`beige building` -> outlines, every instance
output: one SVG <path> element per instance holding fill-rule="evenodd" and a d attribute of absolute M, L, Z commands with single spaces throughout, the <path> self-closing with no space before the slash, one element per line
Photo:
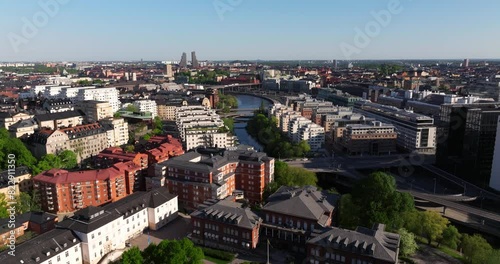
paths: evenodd
<path fill-rule="evenodd" d="M 12 125 L 22 120 L 30 119 L 34 117 L 33 116 L 26 113 L 18 113 L 4 112 L 0 112 L 0 127 L 3 127 L 7 129 Z"/>
<path fill-rule="evenodd" d="M 22 166 L 24 167 L 18 167 L 13 171 L 8 171 L 8 170 L 0 172 L 0 193 L 4 193 L 6 197 L 9 197 L 11 193 L 11 186 L 14 186 L 15 195 L 19 195 L 21 191 L 27 193 L 31 192 L 33 185 L 31 179 L 31 175 L 29 172 L 29 168 Z M 9 182 L 9 176 L 14 176 L 14 185 L 12 185 L 12 182 Z"/>
<path fill-rule="evenodd" d="M 73 150 L 77 155 L 78 161 L 97 155 L 105 148 L 109 147 L 107 133 L 104 127 L 97 123 L 82 125 L 56 130 L 49 130 L 45 129 L 37 132 L 28 139 L 28 147 L 35 157 L 40 158 L 44 155 L 49 154 L 56 154 L 65 150 Z"/>
<path fill-rule="evenodd" d="M 80 111 L 64 111 L 66 112 L 54 113 L 50 113 L 38 115 L 37 114 L 34 118 L 38 124 L 39 128 L 44 128 L 52 130 L 69 127 L 77 126 L 82 124 L 85 116 L 84 112 Z"/>
<path fill-rule="evenodd" d="M 157 113 L 161 120 L 166 120 L 171 121 L 175 120 L 175 116 L 176 106 L 174 105 L 157 105 Z"/>
<path fill-rule="evenodd" d="M 36 129 L 38 129 L 38 125 L 34 119 L 26 119 L 18 122 L 10 126 L 9 127 L 9 132 L 12 136 L 17 138 L 24 137 L 34 134 Z"/>
<path fill-rule="evenodd" d="M 87 100 L 89 101 L 84 101 L 78 102 L 76 108 L 83 111 L 86 115 L 86 120 L 89 122 L 96 122 L 106 118 L 110 118 L 113 117 L 113 111 L 112 107 L 109 102 L 92 100 Z"/>

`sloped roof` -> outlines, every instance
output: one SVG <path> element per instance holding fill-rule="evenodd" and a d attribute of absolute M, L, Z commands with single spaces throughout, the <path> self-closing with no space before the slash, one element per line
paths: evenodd
<path fill-rule="evenodd" d="M 240 227 L 249 229 L 253 229 L 258 223 L 262 221 L 260 217 L 253 212 L 248 208 L 243 208 L 242 204 L 234 202 L 227 200 L 216 200 L 206 202 L 205 206 L 201 206 L 200 209 L 192 213 L 191 216 L 195 217 L 208 219 Z"/>

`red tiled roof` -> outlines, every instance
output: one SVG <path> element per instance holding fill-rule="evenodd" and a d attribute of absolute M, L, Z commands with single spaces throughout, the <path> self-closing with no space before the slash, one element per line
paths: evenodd
<path fill-rule="evenodd" d="M 115 168 L 111 167 L 111 168 L 96 170 L 69 172 L 65 170 L 61 169 L 52 169 L 44 172 L 34 177 L 34 180 L 40 181 L 48 183 L 59 184 L 64 184 L 77 182 L 81 182 L 101 180 L 113 179 L 122 175 L 122 172 Z"/>

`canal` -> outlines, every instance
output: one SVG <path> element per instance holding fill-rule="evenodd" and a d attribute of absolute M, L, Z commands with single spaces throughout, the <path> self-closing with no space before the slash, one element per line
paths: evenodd
<path fill-rule="evenodd" d="M 240 144 L 248 145 L 254 147 L 255 150 L 263 151 L 264 147 L 257 142 L 253 137 L 248 134 L 246 128 L 247 124 L 250 119 L 243 117 L 235 118 L 234 132 L 237 137 Z M 272 102 L 268 100 L 254 96 L 248 95 L 233 95 L 237 98 L 238 104 L 238 108 L 247 109 L 251 108 L 258 109 L 263 102 L 265 108 L 267 108 Z"/>

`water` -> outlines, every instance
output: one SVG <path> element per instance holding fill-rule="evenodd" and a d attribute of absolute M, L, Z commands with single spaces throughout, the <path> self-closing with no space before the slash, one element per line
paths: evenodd
<path fill-rule="evenodd" d="M 250 120 L 247 118 L 235 118 L 234 131 L 235 134 L 238 138 L 239 143 L 247 145 L 252 146 L 257 150 L 263 151 L 264 147 L 257 142 L 254 138 L 247 133 L 246 129 L 247 123 Z M 237 99 L 238 103 L 238 108 L 245 109 L 253 108 L 258 109 L 261 105 L 263 101 L 264 104 L 265 109 L 272 103 L 261 98 L 249 95 L 234 95 Z"/>

